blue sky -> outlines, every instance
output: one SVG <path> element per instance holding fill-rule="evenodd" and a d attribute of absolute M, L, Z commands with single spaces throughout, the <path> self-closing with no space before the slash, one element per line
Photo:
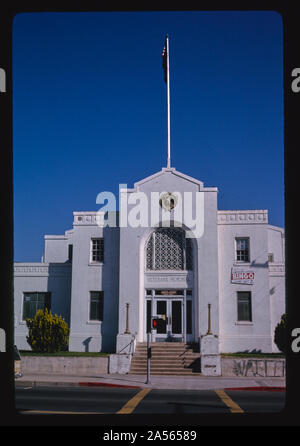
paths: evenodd
<path fill-rule="evenodd" d="M 14 247 L 16 261 L 40 261 L 43 252 L 44 234 L 61 234 L 72 227 L 73 211 L 97 210 L 96 196 L 104 190 L 117 194 L 120 182 L 132 187 L 134 182 L 159 171 L 166 165 L 166 87 L 163 78 L 161 55 L 166 33 L 170 38 L 171 141 L 171 166 L 182 172 L 203 181 L 205 186 L 218 186 L 218 209 L 269 209 L 269 224 L 284 226 L 283 63 L 283 33 L 281 16 L 275 12 L 259 11 L 197 12 L 22 13 L 16 16 L 13 25 L 13 138 L 14 166 Z"/>

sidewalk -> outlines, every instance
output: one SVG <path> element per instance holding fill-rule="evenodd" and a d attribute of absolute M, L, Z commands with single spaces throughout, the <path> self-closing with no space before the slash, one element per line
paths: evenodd
<path fill-rule="evenodd" d="M 285 388 L 285 378 L 247 377 L 208 377 L 199 375 L 193 376 L 160 376 L 156 375 L 150 376 L 150 383 L 146 383 L 147 378 L 146 375 L 116 374 L 102 374 L 98 376 L 85 376 L 47 375 L 31 375 L 27 374 L 15 379 L 16 386 L 28 387 L 41 386 L 84 386 L 130 388 L 174 389 L 189 390 L 207 390 L 224 389 L 247 388 L 255 390 L 266 390 L 271 387 L 276 388 Z"/>

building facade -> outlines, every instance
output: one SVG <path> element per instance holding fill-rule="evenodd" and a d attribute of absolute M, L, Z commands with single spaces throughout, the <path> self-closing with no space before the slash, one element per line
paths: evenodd
<path fill-rule="evenodd" d="M 123 202 L 122 214 L 110 212 L 74 212 L 73 229 L 66 231 L 64 235 L 46 235 L 44 254 L 40 263 L 14 263 L 15 328 L 15 342 L 20 350 L 31 349 L 26 341 L 26 317 L 33 317 L 37 309 L 49 307 L 53 313 L 61 314 L 70 326 L 69 351 L 112 352 L 122 353 L 129 338 L 137 342 L 145 342 L 155 316 L 158 325 L 152 332 L 152 342 L 178 341 L 183 342 L 199 342 L 209 330 L 218 341 L 219 352 L 261 351 L 265 353 L 278 351 L 274 341 L 274 329 L 285 309 L 284 229 L 268 224 L 268 210 L 218 210 L 217 202 L 218 188 L 205 186 L 202 182 L 179 172 L 174 168 L 164 168 L 159 172 L 134 184 L 134 188 L 121 190 Z M 140 218 L 136 199 L 139 195 L 145 198 L 143 219 Z M 191 216 L 183 221 L 182 215 L 185 209 L 191 209 Z"/>

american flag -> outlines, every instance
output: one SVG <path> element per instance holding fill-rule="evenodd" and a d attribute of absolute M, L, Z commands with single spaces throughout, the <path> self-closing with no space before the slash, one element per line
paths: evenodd
<path fill-rule="evenodd" d="M 165 42 L 165 43 L 162 54 L 162 64 L 164 71 L 164 81 L 167 82 L 167 51 L 167 42 Z"/>

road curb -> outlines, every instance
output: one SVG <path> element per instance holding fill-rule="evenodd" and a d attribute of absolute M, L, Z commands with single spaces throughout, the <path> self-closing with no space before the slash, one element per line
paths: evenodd
<path fill-rule="evenodd" d="M 121 388 L 129 388 L 138 389 L 142 388 L 140 386 L 124 385 L 112 383 L 91 382 L 90 382 L 80 382 L 79 381 L 78 386 L 95 387 L 102 387 Z"/>
<path fill-rule="evenodd" d="M 259 387 L 240 387 L 224 388 L 225 391 L 237 390 L 250 391 L 272 391 L 272 392 L 276 391 L 281 392 L 285 392 L 287 388 L 283 387 L 265 386 L 261 386 Z"/>
<path fill-rule="evenodd" d="M 120 384 L 111 383 L 97 382 L 84 382 L 50 381 L 15 381 L 16 387 L 45 387 L 49 386 L 50 387 L 71 387 L 69 386 L 76 387 L 101 387 L 122 388 L 126 388 L 139 389 L 143 387 L 139 386 L 136 386 Z"/>
<path fill-rule="evenodd" d="M 128 379 L 120 377 L 96 377 L 84 377 L 80 376 L 76 377 L 66 377 L 63 379 L 58 376 L 49 377 L 37 376 L 26 376 L 22 378 L 15 379 L 15 387 L 22 387 L 82 387 L 117 388 L 140 389 L 149 387 L 153 389 L 172 390 L 210 390 L 221 389 L 226 390 L 264 391 L 285 392 L 285 382 L 271 381 L 268 384 L 264 379 L 261 383 L 256 380 L 247 382 L 245 380 L 241 381 L 221 380 L 220 382 L 214 377 L 210 380 L 175 380 L 157 379 L 147 383 L 142 379 Z"/>
<path fill-rule="evenodd" d="M 22 386 L 23 387 L 36 387 L 45 386 L 43 387 L 50 386 L 67 386 L 65 387 L 74 386 L 78 386 L 78 383 L 74 382 L 70 382 L 52 381 L 17 381 L 19 382 L 15 382 L 15 386 L 18 387 Z"/>

